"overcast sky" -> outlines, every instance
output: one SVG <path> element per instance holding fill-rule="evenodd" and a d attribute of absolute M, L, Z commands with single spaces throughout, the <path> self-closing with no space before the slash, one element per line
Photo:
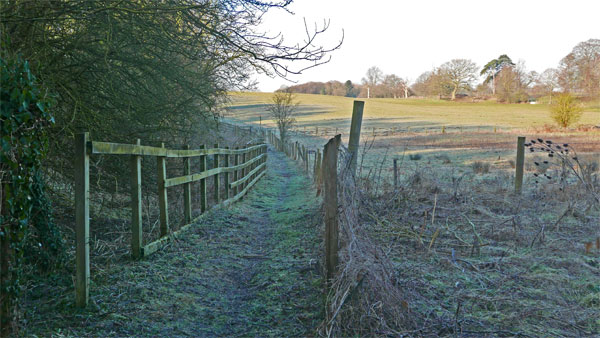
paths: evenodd
<path fill-rule="evenodd" d="M 295 0 L 289 7 L 296 15 L 288 14 L 281 10 L 268 12 L 263 28 L 271 33 L 282 32 L 288 42 L 301 41 L 305 18 L 310 28 L 326 19 L 331 21 L 330 28 L 319 42 L 326 46 L 335 45 L 344 32 L 344 42 L 341 48 L 333 53 L 330 63 L 306 71 L 301 75 L 290 78 L 299 83 L 311 81 L 348 80 L 358 83 L 370 66 L 377 66 L 386 74 L 393 73 L 412 82 L 422 73 L 455 58 L 472 59 L 479 67 L 502 54 L 507 54 L 513 61 L 524 60 L 528 69 L 540 72 L 550 67 L 557 67 L 560 59 L 570 52 L 577 43 L 593 38 L 600 38 L 600 0 L 495 0 L 461 0 L 453 1 L 431 0 L 362 0 Z M 280 78 L 271 79 L 265 76 L 257 75 L 259 91 L 273 91 L 284 85 L 294 84 Z"/>

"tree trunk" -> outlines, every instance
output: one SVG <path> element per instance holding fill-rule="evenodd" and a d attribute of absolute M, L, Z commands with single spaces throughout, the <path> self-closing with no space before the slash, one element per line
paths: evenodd
<path fill-rule="evenodd" d="M 451 96 L 451 100 L 455 100 L 456 94 L 458 87 L 459 86 L 455 86 L 452 92 Z"/>

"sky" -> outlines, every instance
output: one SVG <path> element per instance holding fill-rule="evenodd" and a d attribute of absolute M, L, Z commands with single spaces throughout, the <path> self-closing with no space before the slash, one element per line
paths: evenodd
<path fill-rule="evenodd" d="M 311 81 L 348 80 L 358 84 L 370 66 L 377 66 L 386 74 L 395 74 L 412 82 L 421 74 L 452 59 L 461 58 L 473 60 L 479 67 L 503 54 L 507 54 L 514 62 L 524 59 L 527 70 L 534 70 L 540 73 L 551 67 L 557 67 L 560 59 L 569 53 L 577 43 L 593 38 L 600 39 L 600 0 L 501 0 L 497 1 L 481 0 L 460 0 L 454 1 L 432 0 L 362 0 L 295 0 L 289 7 L 294 16 L 278 9 L 268 12 L 260 29 L 271 34 L 282 33 L 287 44 L 302 41 L 305 35 L 304 19 L 310 28 L 314 28 L 314 24 L 322 25 L 324 20 L 330 20 L 330 27 L 317 42 L 326 47 L 335 46 L 343 34 L 345 38 L 340 49 L 333 52 L 329 63 L 305 71 L 300 75 L 288 77 L 292 82 L 279 78 L 271 78 L 259 74 L 255 77 L 260 91 L 271 92 L 284 85 L 288 86 Z"/>

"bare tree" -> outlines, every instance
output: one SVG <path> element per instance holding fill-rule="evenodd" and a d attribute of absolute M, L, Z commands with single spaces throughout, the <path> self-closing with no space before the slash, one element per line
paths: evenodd
<path fill-rule="evenodd" d="M 373 89 L 382 82 L 384 75 L 380 68 L 373 66 L 368 69 L 366 75 L 362 80 L 363 85 L 367 86 L 368 93 L 367 97 L 369 98 L 371 95 L 370 96 L 370 91 L 373 87 Z"/>
<path fill-rule="evenodd" d="M 403 93 L 407 87 L 405 82 L 405 80 L 394 74 L 385 75 L 382 83 L 388 95 L 392 96 L 393 98 L 397 98 L 403 95 Z M 407 95 L 407 93 L 404 94 Z"/>
<path fill-rule="evenodd" d="M 541 85 L 543 89 L 545 94 L 549 96 L 549 104 L 552 104 L 552 96 L 555 90 L 558 86 L 558 71 L 553 68 L 549 68 L 542 72 L 539 77 L 538 80 L 539 85 Z"/>
<path fill-rule="evenodd" d="M 590 39 L 576 45 L 571 52 L 560 61 L 559 72 L 559 81 L 563 91 L 578 91 L 590 97 L 600 95 L 600 39 Z"/>
<path fill-rule="evenodd" d="M 271 104 L 267 108 L 271 116 L 276 123 L 280 134 L 280 138 L 283 143 L 287 142 L 288 132 L 296 121 L 294 116 L 299 102 L 296 100 L 296 96 L 290 91 L 283 91 L 274 93 Z"/>
<path fill-rule="evenodd" d="M 471 89 L 471 83 L 476 80 L 477 66 L 473 61 L 465 59 L 454 59 L 445 63 L 440 67 L 447 83 L 452 86 L 451 99 L 454 100 L 459 89 Z"/>

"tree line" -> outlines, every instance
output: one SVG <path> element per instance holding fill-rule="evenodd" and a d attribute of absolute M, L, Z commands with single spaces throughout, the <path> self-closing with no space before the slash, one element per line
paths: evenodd
<path fill-rule="evenodd" d="M 470 59 L 454 59 L 423 73 L 412 82 L 395 74 L 384 74 L 380 68 L 375 66 L 368 69 L 360 84 L 353 83 L 349 80 L 344 83 L 338 81 L 320 82 L 313 82 L 292 86 L 286 89 L 293 92 L 353 97 L 402 98 L 413 96 L 447 98 L 454 100 L 460 96 L 470 96 L 482 99 L 495 98 L 500 102 L 512 103 L 525 102 L 532 98 L 547 97 L 551 104 L 555 92 L 559 91 L 572 93 L 580 97 L 595 98 L 600 96 L 600 39 L 590 39 L 577 44 L 569 54 L 562 58 L 556 68 L 549 68 L 540 73 L 527 69 L 524 61 L 514 62 L 508 55 L 504 54 L 490 61 L 480 68 Z M 483 75 L 483 81 L 477 81 Z"/>

